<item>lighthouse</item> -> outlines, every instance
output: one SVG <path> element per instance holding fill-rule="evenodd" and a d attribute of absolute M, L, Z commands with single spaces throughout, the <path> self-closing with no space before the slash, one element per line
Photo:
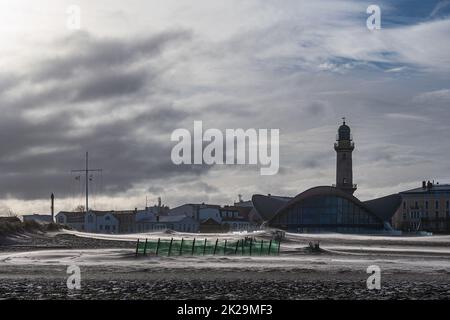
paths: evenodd
<path fill-rule="evenodd" d="M 345 118 L 343 118 L 343 124 L 339 127 L 336 142 L 334 145 L 334 148 L 336 152 L 337 159 L 336 166 L 336 188 L 340 189 L 351 194 L 353 194 L 357 188 L 356 184 L 353 184 L 352 163 L 352 153 L 354 149 L 354 143 L 351 134 L 351 130 L 349 126 L 345 123 Z"/>

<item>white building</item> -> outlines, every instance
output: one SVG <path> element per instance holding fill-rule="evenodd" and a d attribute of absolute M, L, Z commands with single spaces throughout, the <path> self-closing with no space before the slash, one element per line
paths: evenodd
<path fill-rule="evenodd" d="M 227 226 L 226 230 L 231 231 L 249 231 L 255 228 L 250 224 L 250 222 L 242 218 L 236 217 L 234 218 L 224 218 L 222 221 L 222 225 Z"/>
<path fill-rule="evenodd" d="M 85 231 L 88 232 L 97 233 L 114 234 L 119 233 L 120 225 L 119 219 L 113 214 L 113 211 L 109 212 L 89 211 L 85 216 Z"/>
<path fill-rule="evenodd" d="M 221 207 L 218 205 L 213 205 L 207 204 L 201 203 L 203 204 L 187 204 L 174 208 L 169 211 L 169 215 L 184 215 L 192 218 L 200 222 L 208 220 L 210 218 L 220 223 L 221 219 L 220 211 Z"/>
<path fill-rule="evenodd" d="M 66 225 L 75 230 L 86 232 L 111 234 L 126 233 L 131 233 L 135 232 L 136 226 L 135 220 L 136 214 L 136 210 L 122 211 L 95 211 L 91 210 L 87 213 L 83 212 L 59 212 L 56 216 L 56 222 L 62 224 Z"/>
<path fill-rule="evenodd" d="M 66 225 L 75 230 L 84 232 L 86 231 L 85 224 L 85 213 L 83 212 L 68 212 L 60 211 L 56 216 L 56 222 L 60 224 Z"/>

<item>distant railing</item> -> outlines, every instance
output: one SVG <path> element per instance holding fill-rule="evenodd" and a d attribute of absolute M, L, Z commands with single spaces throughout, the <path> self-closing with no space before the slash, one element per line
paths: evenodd
<path fill-rule="evenodd" d="M 233 241 L 216 239 L 215 241 L 210 241 L 206 239 L 200 239 L 186 240 L 182 238 L 181 240 L 169 239 L 171 240 L 158 238 L 158 240 L 149 240 L 141 241 L 138 239 L 136 246 L 136 257 L 140 254 L 145 255 L 174 256 L 191 255 L 235 255 L 262 256 L 279 255 L 280 251 L 280 241 L 274 240 L 258 240 L 251 238 L 247 238 Z"/>
<path fill-rule="evenodd" d="M 353 143 L 355 142 L 351 142 L 346 146 L 341 146 L 343 149 L 348 148 L 349 148 L 353 149 L 355 144 Z M 335 148 L 339 147 L 339 142 L 335 142 L 334 145 Z M 345 141 L 344 139 L 343 141 Z"/>
<path fill-rule="evenodd" d="M 350 184 L 352 185 L 348 184 L 344 184 L 341 186 L 346 187 L 351 187 L 355 189 L 357 188 L 357 184 Z M 332 187 L 337 187 L 337 186 L 336 184 L 332 184 Z"/>

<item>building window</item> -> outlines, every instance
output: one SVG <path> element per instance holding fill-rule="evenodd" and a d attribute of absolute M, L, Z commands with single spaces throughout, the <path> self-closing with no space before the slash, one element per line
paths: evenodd
<path fill-rule="evenodd" d="M 429 205 L 428 201 L 425 201 L 425 207 L 427 210 Z"/>
<path fill-rule="evenodd" d="M 435 202 L 435 209 L 439 209 L 439 202 L 437 199 Z"/>
<path fill-rule="evenodd" d="M 418 203 L 419 202 L 415 201 L 415 207 L 413 208 L 418 209 Z"/>
<path fill-rule="evenodd" d="M 403 201 L 403 209 L 406 209 L 406 201 Z"/>
<path fill-rule="evenodd" d="M 99 228 L 99 230 L 103 230 L 103 225 L 100 225 Z"/>
<path fill-rule="evenodd" d="M 446 202 L 446 209 L 450 209 L 450 202 L 448 199 Z"/>

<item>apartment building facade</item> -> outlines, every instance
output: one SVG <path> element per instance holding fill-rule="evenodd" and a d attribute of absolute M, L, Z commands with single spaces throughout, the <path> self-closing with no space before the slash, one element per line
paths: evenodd
<path fill-rule="evenodd" d="M 399 193 L 403 199 L 401 205 L 393 216 L 392 221 L 394 228 L 407 232 L 426 231 L 436 233 L 450 233 L 450 184 L 442 184 L 423 181 L 421 187 Z"/>

